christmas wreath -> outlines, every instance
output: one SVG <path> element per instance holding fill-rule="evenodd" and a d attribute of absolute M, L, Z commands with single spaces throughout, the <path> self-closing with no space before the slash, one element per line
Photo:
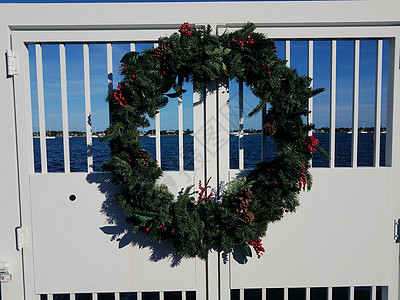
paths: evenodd
<path fill-rule="evenodd" d="M 158 48 L 146 50 L 142 53 L 132 52 L 125 54 L 121 60 L 121 71 L 124 77 L 116 89 L 110 92 L 108 97 L 111 113 L 111 123 L 103 140 L 108 140 L 111 150 L 111 159 L 102 165 L 102 170 L 112 172 L 114 183 L 121 187 L 120 192 L 113 196 L 113 200 L 122 208 L 134 232 L 143 231 L 153 240 L 170 243 L 179 256 L 206 258 L 210 250 L 229 252 L 240 249 L 245 256 L 251 256 L 253 247 L 259 258 L 264 251 L 260 238 L 265 235 L 269 223 L 279 220 L 287 213 L 294 212 L 299 203 L 298 198 L 300 191 L 311 187 L 311 178 L 309 170 L 312 153 L 317 150 L 326 154 L 318 145 L 318 141 L 308 134 L 313 127 L 304 123 L 302 117 L 308 114 L 308 99 L 323 90 L 310 88 L 311 79 L 306 76 L 300 76 L 283 61 L 277 58 L 275 43 L 263 34 L 255 32 L 255 24 L 248 23 L 240 30 L 220 35 L 212 35 L 210 26 L 197 28 L 185 22 L 178 32 L 168 37 L 160 37 Z M 273 160 L 259 162 L 254 170 L 245 178 L 238 178 L 231 181 L 220 195 L 210 193 L 210 186 L 199 181 L 199 194 L 193 194 L 190 186 L 175 199 L 166 186 L 156 184 L 156 180 L 163 174 L 159 165 L 141 148 L 139 128 L 150 126 L 147 117 L 154 117 L 157 110 L 166 105 L 169 99 L 181 96 L 186 91 L 182 88 L 183 82 L 192 82 L 194 89 L 204 88 L 206 83 L 222 77 L 242 80 L 260 100 L 249 116 L 254 114 L 270 104 L 263 129 L 264 134 L 272 137 L 277 155 Z"/>

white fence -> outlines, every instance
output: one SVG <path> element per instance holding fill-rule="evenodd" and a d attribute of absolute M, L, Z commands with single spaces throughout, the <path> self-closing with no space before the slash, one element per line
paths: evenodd
<path fill-rule="evenodd" d="M 2 158 L 0 184 L 3 194 L 0 204 L 0 261 L 7 261 L 11 266 L 1 285 L 1 299 L 322 299 L 398 299 L 399 264 L 394 222 L 400 216 L 400 208 L 397 199 L 400 161 L 396 151 L 400 141 L 397 131 L 400 127 L 396 99 L 400 99 L 399 64 L 400 4 L 395 1 L 327 2 L 140 3 L 133 4 L 25 5 L 0 5 L 0 46 L 2 53 L 16 53 L 15 72 L 5 59 L 0 60 L 0 68 L 4 70 L 0 85 L 3 97 L 0 121 L 3 129 Z M 86 134 L 86 149 L 93 149 L 92 126 L 88 121 L 92 116 L 93 99 L 91 95 L 90 48 L 92 44 L 103 44 L 107 51 L 105 63 L 105 90 L 112 85 L 113 73 L 112 54 L 115 43 L 128 43 L 131 49 L 139 43 L 155 43 L 159 37 L 176 31 L 185 20 L 195 24 L 211 24 L 217 33 L 235 29 L 249 20 L 257 24 L 257 31 L 266 33 L 271 38 L 284 41 L 286 58 L 291 65 L 291 44 L 301 40 L 307 44 L 307 74 L 314 78 L 316 45 L 322 40 L 329 43 L 330 54 L 329 87 L 329 153 L 332 158 L 327 168 L 313 168 L 314 186 L 312 192 L 302 194 L 299 211 L 270 226 L 263 243 L 268 251 L 261 260 L 252 259 L 244 266 L 234 254 L 226 256 L 213 253 L 206 262 L 196 259 L 182 260 L 176 263 L 166 247 L 150 243 L 139 235 L 134 238 L 135 246 L 128 244 L 132 240 L 123 221 L 108 222 L 117 209 L 110 203 L 108 194 L 113 188 L 108 182 L 109 174 L 93 173 L 93 151 L 83 153 L 87 172 L 74 172 L 71 168 L 69 129 L 67 62 L 64 50 L 72 44 L 82 49 L 83 64 L 82 103 Z M 232 177 L 245 167 L 244 134 L 239 131 L 238 168 L 231 168 L 229 104 L 233 97 L 228 88 L 220 88 L 198 106 L 198 94 L 193 95 L 193 171 L 184 169 L 182 102 L 177 103 L 179 150 L 177 171 L 167 171 L 162 180 L 174 192 L 201 179 L 212 177 L 214 187 Z M 342 39 L 353 43 L 352 143 L 348 168 L 337 168 L 335 124 L 337 109 L 337 45 Z M 48 171 L 46 108 L 42 48 L 49 44 L 56 45 L 58 54 L 63 142 L 63 152 L 58 155 L 63 162 L 63 172 Z M 374 133 L 373 158 L 369 167 L 359 167 L 358 142 L 360 85 L 360 42 L 372 39 L 376 45 L 376 71 L 374 82 Z M 160 130 L 161 111 L 155 122 L 155 156 L 163 164 Z M 386 112 L 386 126 L 385 165 L 380 163 L 382 107 Z M 243 120 L 243 90 L 238 86 L 238 121 Z M 36 107 L 40 138 L 35 142 L 32 136 Z M 38 141 L 41 156 L 34 156 L 34 145 Z M 382 91 L 388 89 L 383 100 L 387 104 L 382 106 Z M 40 162 L 40 173 L 35 167 L 35 160 Z M 315 106 L 311 98 L 310 111 Z M 309 121 L 316 117 L 311 112 Z"/>

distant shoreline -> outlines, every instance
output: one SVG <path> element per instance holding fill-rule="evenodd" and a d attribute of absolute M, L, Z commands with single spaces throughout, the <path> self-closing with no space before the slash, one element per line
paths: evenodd
<path fill-rule="evenodd" d="M 46 131 L 46 137 L 63 137 L 63 131 Z M 78 131 L 69 131 L 69 137 L 86 137 L 86 132 Z M 159 132 L 162 136 L 175 135 L 179 134 L 179 130 L 163 130 Z M 373 133 L 375 129 L 374 127 L 359 127 L 358 130 L 359 133 Z M 335 133 L 352 133 L 352 128 L 347 128 L 341 127 L 335 129 Z M 242 131 L 245 135 L 254 134 L 261 134 L 261 130 L 246 129 Z M 153 130 L 145 131 L 140 132 L 140 136 L 155 136 L 156 132 L 153 128 Z M 313 129 L 313 133 L 327 133 L 330 131 L 328 127 L 323 127 L 321 128 Z M 91 137 L 101 137 L 105 136 L 105 132 L 102 131 L 98 132 L 93 132 Z M 192 135 L 194 132 L 188 129 L 183 132 L 184 135 Z M 33 132 L 33 137 L 40 137 L 40 132 Z M 230 134 L 239 135 L 239 131 L 230 131 Z M 386 133 L 386 127 L 381 127 L 381 133 Z"/>

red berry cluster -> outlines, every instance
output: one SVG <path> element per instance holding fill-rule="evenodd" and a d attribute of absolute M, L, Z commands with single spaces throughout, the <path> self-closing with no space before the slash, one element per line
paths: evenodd
<path fill-rule="evenodd" d="M 267 75 L 271 77 L 270 66 L 269 64 L 262 64 L 262 67 L 264 67 L 268 69 L 267 74 Z"/>
<path fill-rule="evenodd" d="M 246 44 L 254 44 L 255 42 L 255 40 L 249 35 L 246 37 L 242 37 L 236 40 L 234 38 L 231 42 L 234 43 L 236 43 L 243 47 Z M 229 41 L 228 45 L 232 44 L 230 42 Z"/>
<path fill-rule="evenodd" d="M 259 259 L 261 258 L 261 256 L 265 250 L 263 246 L 262 245 L 262 240 L 260 239 L 259 238 L 257 242 L 252 240 L 250 240 L 249 245 L 253 247 Z"/>
<path fill-rule="evenodd" d="M 319 143 L 319 140 L 314 138 L 313 136 L 309 136 L 307 142 L 306 140 L 305 145 L 310 152 L 315 152 L 316 150 L 315 145 L 316 147 Z"/>
<path fill-rule="evenodd" d="M 193 26 L 189 26 L 191 25 L 187 22 L 186 22 L 182 24 L 180 30 L 178 30 L 182 33 L 180 34 L 187 34 L 185 35 L 190 36 L 192 35 L 192 31 L 191 31 L 193 28 Z"/>
<path fill-rule="evenodd" d="M 200 190 L 198 198 L 198 202 L 197 207 L 201 204 L 200 203 L 204 201 L 205 200 L 211 200 L 212 195 L 213 197 L 213 192 L 209 192 L 211 193 L 207 196 L 207 188 L 211 188 L 212 187 L 208 185 L 210 180 L 211 180 L 211 176 L 207 181 L 205 186 L 203 188 L 201 180 L 199 180 L 199 188 Z"/>
<path fill-rule="evenodd" d="M 118 104 L 125 107 L 129 107 L 129 106 L 126 101 L 124 97 L 121 92 L 121 85 L 119 82 L 117 88 L 118 91 L 114 91 L 114 97 Z"/>
<path fill-rule="evenodd" d="M 305 165 L 304 162 L 301 170 L 301 175 L 299 179 L 300 189 L 303 189 L 304 192 L 307 184 L 307 180 L 305 172 Z"/>

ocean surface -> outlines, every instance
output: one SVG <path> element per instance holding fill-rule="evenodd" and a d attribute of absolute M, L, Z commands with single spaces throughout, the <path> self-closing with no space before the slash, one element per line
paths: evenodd
<path fill-rule="evenodd" d="M 178 149 L 178 136 L 161 136 L 161 166 L 164 171 L 177 170 L 179 166 Z M 70 147 L 70 164 L 71 172 L 87 172 L 87 162 L 86 137 L 72 137 L 69 139 Z M 63 138 L 46 139 L 48 172 L 64 172 L 63 143 Z M 344 133 L 336 133 L 335 140 L 335 167 L 351 167 L 351 152 L 352 134 Z M 261 134 L 244 135 L 244 152 L 245 168 L 253 168 L 261 159 L 260 149 L 261 149 Z M 372 133 L 358 133 L 358 155 L 357 166 L 373 166 L 373 160 L 374 138 Z M 109 147 L 107 142 L 100 142 L 100 138 L 93 138 L 93 145 L 92 149 L 94 166 L 94 171 L 100 171 L 100 165 L 110 159 L 110 154 Z M 193 170 L 193 136 L 184 135 L 184 170 Z M 234 135 L 230 135 L 230 168 L 234 169 L 238 167 L 238 137 Z M 155 138 L 144 136 L 141 139 L 143 149 L 147 150 L 154 159 L 155 157 Z M 40 153 L 40 142 L 38 138 L 33 138 L 34 150 L 35 172 L 41 172 Z M 315 133 L 314 137 L 319 139 L 321 146 L 329 153 L 329 133 Z M 313 167 L 329 167 L 329 162 L 316 152 L 313 159 Z M 381 134 L 380 163 L 382 167 L 385 163 L 385 152 L 386 134 Z M 271 159 L 276 155 L 273 151 L 273 143 L 269 136 L 267 142 L 267 160 Z"/>

